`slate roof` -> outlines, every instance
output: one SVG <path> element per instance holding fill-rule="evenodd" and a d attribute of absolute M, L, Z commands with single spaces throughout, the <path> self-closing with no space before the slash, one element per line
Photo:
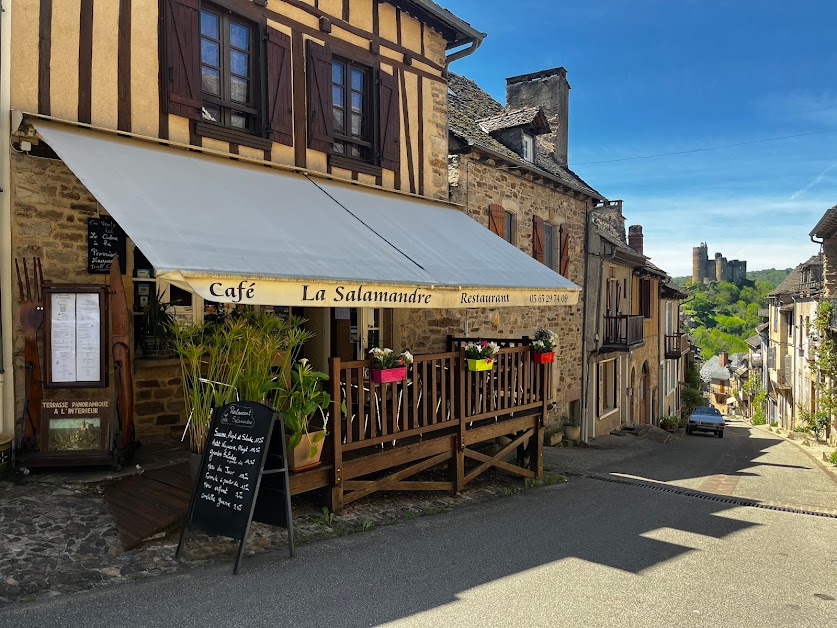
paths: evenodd
<path fill-rule="evenodd" d="M 607 200 L 567 167 L 558 164 L 552 157 L 551 152 L 536 143 L 535 163 L 529 163 L 483 130 L 477 121 L 495 117 L 503 111 L 503 106 L 482 89 L 473 81 L 463 76 L 450 72 L 448 76 L 448 119 L 450 133 L 467 143 L 475 145 L 494 153 L 509 162 L 536 173 L 541 173 L 569 187 L 599 200 Z"/>
<path fill-rule="evenodd" d="M 541 132 L 550 132 L 550 127 L 540 107 L 523 107 L 525 108 L 514 109 L 504 108 L 501 112 L 476 121 L 482 130 L 489 134 L 496 131 L 521 126 L 533 126 Z"/>
<path fill-rule="evenodd" d="M 803 269 L 812 266 L 822 266 L 822 260 L 820 255 L 813 255 L 807 261 L 796 266 L 786 278 L 773 290 L 767 296 L 772 297 L 795 293 L 798 285 L 802 283 Z"/>
<path fill-rule="evenodd" d="M 761 344 L 760 339 L 760 335 L 756 334 L 746 339 L 745 341 L 748 345 L 754 349 L 760 348 Z"/>
<path fill-rule="evenodd" d="M 823 239 L 831 238 L 837 231 L 837 204 L 826 211 L 809 235 L 815 237 Z"/>

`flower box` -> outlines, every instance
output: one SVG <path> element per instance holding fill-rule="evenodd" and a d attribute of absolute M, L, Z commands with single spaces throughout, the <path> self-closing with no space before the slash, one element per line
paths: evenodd
<path fill-rule="evenodd" d="M 544 352 L 540 353 L 538 352 L 534 352 L 534 362 L 538 364 L 546 364 L 554 362 L 555 352 Z"/>
<path fill-rule="evenodd" d="M 400 367 L 385 369 L 371 369 L 373 381 L 379 384 L 389 383 L 398 381 L 402 381 L 406 378 L 407 368 L 405 365 L 404 367 Z"/>
<path fill-rule="evenodd" d="M 468 371 L 487 371 L 492 369 L 494 364 L 494 358 L 488 359 L 468 359 Z"/>

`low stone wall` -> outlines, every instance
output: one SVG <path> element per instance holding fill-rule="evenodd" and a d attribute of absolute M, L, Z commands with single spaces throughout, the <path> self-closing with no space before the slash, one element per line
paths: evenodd
<path fill-rule="evenodd" d="M 158 441 L 179 439 L 184 429 L 187 420 L 182 382 L 182 373 L 179 360 L 174 359 L 164 360 L 136 360 L 134 364 L 135 400 L 135 425 L 138 441 Z"/>

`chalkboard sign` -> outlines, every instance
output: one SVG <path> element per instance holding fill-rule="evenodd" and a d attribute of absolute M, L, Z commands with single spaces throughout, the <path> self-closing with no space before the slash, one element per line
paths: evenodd
<path fill-rule="evenodd" d="M 118 254 L 121 274 L 126 274 L 126 237 L 124 232 L 112 218 L 105 216 L 97 218 L 88 217 L 88 274 L 109 274 L 113 257 Z"/>
<path fill-rule="evenodd" d="M 259 521 L 288 528 L 290 552 L 293 556 L 293 536 L 288 473 L 285 461 L 283 424 L 281 418 L 268 407 L 254 402 L 236 402 L 215 409 L 190 506 L 176 555 L 179 556 L 188 528 L 197 528 L 211 534 L 226 536 L 239 541 L 240 546 L 234 570 L 237 574 L 249 527 L 258 503 Z M 260 500 L 263 475 L 268 476 L 264 485 L 265 499 Z"/>

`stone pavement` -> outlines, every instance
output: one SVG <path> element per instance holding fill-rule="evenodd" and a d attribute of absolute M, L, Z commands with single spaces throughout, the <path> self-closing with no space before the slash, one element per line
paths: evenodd
<path fill-rule="evenodd" d="M 112 471 L 76 471 L 40 474 L 36 472 L 25 478 L 7 475 L 0 479 L 0 607 L 21 602 L 28 602 L 117 583 L 186 571 L 200 565 L 222 562 L 232 564 L 238 545 L 230 539 L 209 536 L 198 531 L 190 532 L 188 544 L 180 561 L 173 559 L 179 536 L 178 529 L 147 541 L 134 550 L 124 551 L 103 496 L 104 486 L 115 478 Z M 409 493 L 379 493 L 349 505 L 339 516 L 324 510 L 309 496 L 296 496 L 293 501 L 297 544 L 370 530 L 376 527 L 459 508 L 468 504 L 510 495 L 524 490 L 524 482 L 492 469 L 475 481 L 459 497 L 439 492 Z M 247 556 L 272 551 L 287 551 L 286 531 L 254 522 L 247 543 Z M 153 464 L 164 463 L 167 455 L 153 455 Z M 545 484 L 565 480 L 548 473 Z M 138 472 L 135 467 L 120 473 Z"/>

